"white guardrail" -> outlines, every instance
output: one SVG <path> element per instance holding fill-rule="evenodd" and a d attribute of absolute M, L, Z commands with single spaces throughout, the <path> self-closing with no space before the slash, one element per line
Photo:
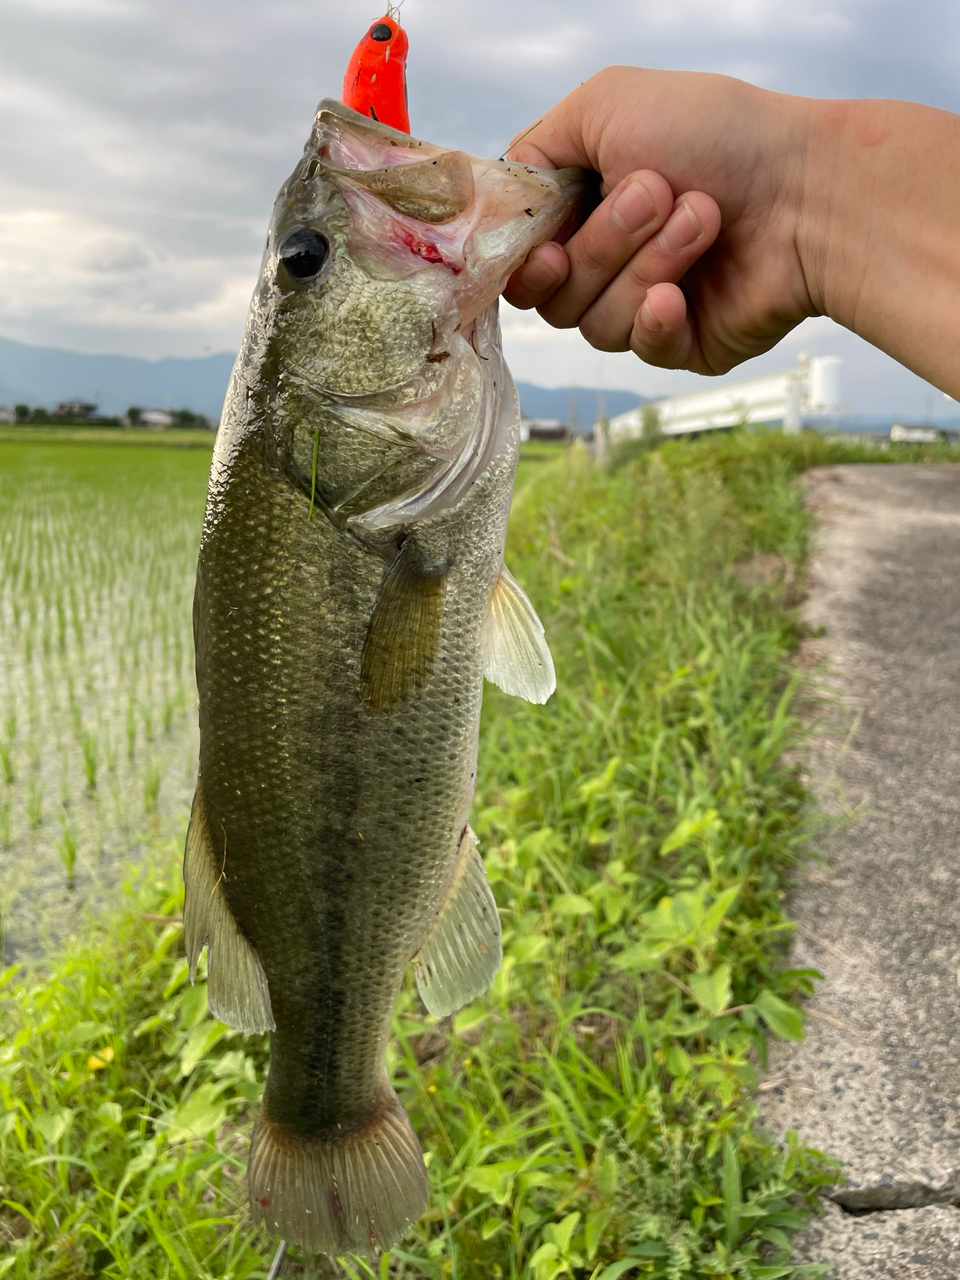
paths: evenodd
<path fill-rule="evenodd" d="M 644 435 L 644 410 L 656 410 L 659 431 L 667 436 L 729 428 L 740 423 L 782 423 L 784 432 L 800 432 L 805 415 L 840 413 L 840 356 L 802 357 L 796 369 L 731 385 L 653 402 L 610 419 L 608 432 L 611 442 Z"/>

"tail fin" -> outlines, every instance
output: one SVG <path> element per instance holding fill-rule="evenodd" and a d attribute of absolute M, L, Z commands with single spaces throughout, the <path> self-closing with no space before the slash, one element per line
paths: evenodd
<path fill-rule="evenodd" d="M 271 1120 L 264 1105 L 255 1127 L 249 1166 L 249 1194 L 254 1221 L 263 1224 L 273 1233 L 311 1252 L 330 1255 L 357 1254 L 369 1256 L 396 1243 L 407 1227 L 427 1210 L 429 1185 L 420 1145 L 404 1110 L 391 1087 L 382 1107 L 368 1124 L 336 1138 L 305 1140 Z"/>

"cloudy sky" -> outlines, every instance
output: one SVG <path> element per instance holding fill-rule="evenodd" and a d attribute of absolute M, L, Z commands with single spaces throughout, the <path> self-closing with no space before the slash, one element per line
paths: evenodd
<path fill-rule="evenodd" d="M 0 13 L 0 335 L 83 351 L 162 357 L 237 348 L 274 196 L 301 151 L 318 98 L 339 95 L 346 63 L 365 26 L 381 14 L 376 3 L 270 0 L 1 0 Z M 616 63 L 725 72 L 780 91 L 822 97 L 900 97 L 960 112 L 960 5 L 954 0 L 423 0 L 405 0 L 402 17 L 412 44 L 408 67 L 411 117 L 417 135 L 477 153 L 501 154 L 511 137 L 597 69 Z M 515 376 L 546 385 L 606 385 L 658 396 L 693 389 L 702 378 L 647 368 L 630 355 L 599 355 L 574 333 L 556 333 L 532 314 L 504 309 L 505 344 Z M 757 373 L 790 367 L 801 350 L 845 356 L 843 396 L 857 412 L 938 415 L 949 409 L 927 385 L 827 320 L 813 320 L 745 369 Z"/>

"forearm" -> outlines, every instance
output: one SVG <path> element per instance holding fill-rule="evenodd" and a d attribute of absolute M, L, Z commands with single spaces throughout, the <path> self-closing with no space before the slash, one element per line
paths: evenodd
<path fill-rule="evenodd" d="M 960 117 L 928 107 L 893 101 L 799 102 L 798 109 L 808 112 L 809 141 L 797 245 L 815 307 L 955 397 L 960 397 Z"/>

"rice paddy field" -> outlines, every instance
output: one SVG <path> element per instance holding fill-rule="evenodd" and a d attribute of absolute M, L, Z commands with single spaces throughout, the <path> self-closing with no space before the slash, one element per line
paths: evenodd
<path fill-rule="evenodd" d="M 802 1037 L 801 997 L 816 976 L 786 968 L 784 893 L 809 840 L 812 816 L 796 765 L 803 677 L 790 661 L 801 633 L 796 607 L 813 530 L 796 478 L 807 465 L 866 456 L 819 440 L 738 435 L 619 457 L 600 471 L 576 448 L 523 462 L 508 559 L 543 616 L 558 667 L 559 691 L 546 707 L 531 707 L 487 689 L 475 823 L 504 924 L 505 964 L 490 994 L 450 1020 L 429 1019 L 410 988 L 398 1008 L 389 1070 L 428 1155 L 432 1208 L 393 1251 L 373 1261 L 288 1258 L 283 1277 L 578 1280 L 814 1279 L 819 1269 L 790 1265 L 790 1233 L 832 1171 L 819 1154 L 758 1132 L 752 1103 L 769 1035 Z M 243 1183 L 249 1137 L 269 1048 L 208 1019 L 204 982 L 189 986 L 182 951 L 180 859 L 197 758 L 190 608 L 209 457 L 207 450 L 0 442 L 0 875 L 6 967 L 0 969 L 0 1275 L 16 1280 L 263 1280 L 274 1245 L 251 1228 Z"/>
<path fill-rule="evenodd" d="M 196 722 L 190 609 L 210 450 L 188 450 L 0 443 L 0 889 L 6 958 L 37 954 L 74 930 L 86 910 L 99 910 L 133 861 L 164 832 L 178 830 L 196 778 Z"/>

